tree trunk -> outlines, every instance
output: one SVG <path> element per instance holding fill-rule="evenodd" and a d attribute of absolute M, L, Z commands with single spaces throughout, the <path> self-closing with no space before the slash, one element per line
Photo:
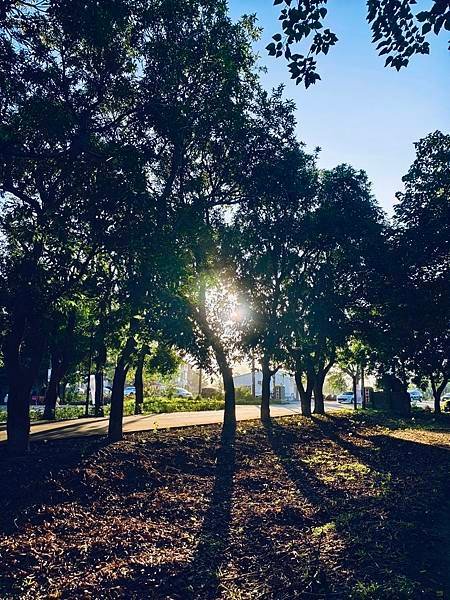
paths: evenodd
<path fill-rule="evenodd" d="M 434 404 L 434 410 L 435 414 L 441 414 L 440 397 L 441 395 L 439 391 L 437 389 L 436 392 L 433 390 Z"/>
<path fill-rule="evenodd" d="M 135 401 L 134 414 L 138 415 L 142 414 L 142 409 L 144 397 L 143 374 L 144 363 L 146 354 L 146 349 L 141 349 L 138 356 L 137 364 L 135 374 L 134 383 L 136 391 L 135 397 Z"/>
<path fill-rule="evenodd" d="M 440 385 L 437 385 L 435 379 L 431 375 L 430 380 L 433 393 L 434 403 L 434 410 L 435 414 L 440 415 L 441 413 L 441 406 L 440 404 L 442 392 L 443 392 L 448 382 L 448 378 L 443 380 Z"/>
<path fill-rule="evenodd" d="M 314 387 L 314 414 L 324 415 L 325 413 L 324 401 L 323 388 L 325 377 L 325 371 L 321 371 L 315 376 Z"/>
<path fill-rule="evenodd" d="M 236 428 L 235 390 L 232 370 L 228 365 L 227 359 L 224 351 L 216 344 L 215 349 L 216 358 L 222 377 L 224 387 L 225 399 L 223 430 L 223 434 L 233 433 Z"/>
<path fill-rule="evenodd" d="M 269 361 L 265 356 L 262 361 L 262 385 L 261 408 L 261 420 L 266 421 L 270 420 L 270 385 L 271 381 L 272 373 L 269 366 Z"/>
<path fill-rule="evenodd" d="M 102 338 L 98 345 L 95 361 L 95 386 L 94 409 L 94 413 L 95 417 L 104 417 L 104 369 L 107 359 L 107 348 Z"/>
<path fill-rule="evenodd" d="M 7 447 L 10 454 L 18 457 L 28 452 L 29 446 L 30 416 L 29 412 L 31 389 L 38 373 L 46 338 L 42 331 L 42 320 L 38 323 L 27 322 L 25 315 L 20 311 L 13 320 L 11 331 L 4 337 L 3 354 L 8 386 L 7 427 Z M 22 357 L 21 348 L 26 333 L 27 339 L 26 355 Z"/>
<path fill-rule="evenodd" d="M 356 374 L 355 376 L 352 376 L 353 392 L 353 400 L 354 410 L 356 410 L 358 409 L 357 402 L 357 382 L 358 378 Z"/>
<path fill-rule="evenodd" d="M 222 370 L 222 375 L 225 394 L 225 406 L 224 417 L 223 430 L 232 432 L 236 427 L 235 391 L 233 377 L 231 368 L 227 367 Z"/>
<path fill-rule="evenodd" d="M 52 365 L 50 377 L 47 388 L 45 396 L 45 406 L 43 416 L 43 420 L 54 420 L 56 416 L 56 405 L 58 396 L 59 386 L 63 374 L 60 366 L 52 361 Z"/>
<path fill-rule="evenodd" d="M 301 412 L 303 416 L 311 417 L 311 399 L 313 388 L 313 382 L 307 377 L 307 384 L 306 389 L 303 384 L 301 371 L 295 371 L 295 379 L 298 390 L 300 394 L 300 398 Z"/>
<path fill-rule="evenodd" d="M 8 451 L 12 456 L 19 456 L 28 452 L 29 448 L 30 416 L 29 414 L 32 380 L 28 378 L 25 381 L 22 376 L 18 374 L 9 381 L 7 415 L 7 429 Z"/>
<path fill-rule="evenodd" d="M 123 435 L 123 415 L 124 393 L 124 388 L 127 374 L 129 367 L 129 361 L 134 350 L 135 346 L 135 342 L 134 338 L 128 338 L 127 342 L 120 355 L 117 362 L 114 374 L 111 401 L 111 409 L 109 421 L 108 436 L 110 441 L 114 442 L 122 439 Z"/>
<path fill-rule="evenodd" d="M 362 394 L 361 402 L 362 402 L 361 406 L 363 410 L 367 408 L 366 406 L 365 389 L 365 369 L 363 364 L 361 364 L 361 396 Z"/>
<path fill-rule="evenodd" d="M 95 377 L 95 382 L 94 413 L 95 417 L 104 417 L 104 374 L 102 369 L 98 370 L 96 368 Z"/>

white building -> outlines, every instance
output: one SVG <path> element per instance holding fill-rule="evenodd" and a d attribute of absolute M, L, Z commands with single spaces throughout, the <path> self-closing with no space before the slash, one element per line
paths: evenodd
<path fill-rule="evenodd" d="M 271 388 L 271 397 L 278 400 L 295 401 L 297 396 L 297 389 L 295 383 L 294 377 L 284 370 L 279 370 L 271 379 L 270 390 Z M 235 387 L 244 387 L 252 391 L 252 372 L 241 374 L 233 377 Z M 262 372 L 257 370 L 254 372 L 255 382 L 255 396 L 262 396 Z"/>

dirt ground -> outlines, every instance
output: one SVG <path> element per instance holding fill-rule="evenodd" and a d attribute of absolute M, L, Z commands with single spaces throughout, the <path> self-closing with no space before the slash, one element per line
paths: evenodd
<path fill-rule="evenodd" d="M 240 423 L 234 438 L 221 439 L 219 425 L 129 434 L 122 442 L 107 446 L 104 437 L 34 443 L 29 457 L 12 460 L 0 449 L 0 516 L 2 535 L 0 539 L 0 599 L 45 599 L 49 598 L 124 599 L 143 598 L 174 599 L 356 599 L 449 598 L 450 569 L 450 423 L 434 424 L 429 416 L 408 425 L 371 415 L 354 417 L 348 415 L 310 419 L 291 417 L 275 419 L 270 427 L 256 422 Z"/>

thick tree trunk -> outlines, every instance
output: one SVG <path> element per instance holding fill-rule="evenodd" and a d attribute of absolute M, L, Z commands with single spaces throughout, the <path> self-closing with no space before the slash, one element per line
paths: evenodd
<path fill-rule="evenodd" d="M 127 342 L 120 355 L 117 362 L 114 374 L 111 401 L 111 409 L 109 421 L 108 436 L 110 441 L 114 442 L 122 439 L 123 435 L 123 415 L 124 393 L 124 388 L 129 365 L 129 361 L 134 350 L 135 346 L 135 342 L 134 338 L 128 338 Z"/>
<path fill-rule="evenodd" d="M 307 384 L 306 389 L 303 384 L 301 371 L 295 371 L 295 379 L 298 390 L 300 394 L 300 398 L 301 412 L 303 416 L 311 417 L 311 400 L 313 388 L 313 382 L 307 377 Z"/>
<path fill-rule="evenodd" d="M 144 363 L 146 354 L 146 350 L 142 349 L 139 353 L 137 363 L 135 374 L 134 383 L 136 391 L 135 397 L 135 401 L 134 414 L 137 415 L 142 414 L 142 409 L 144 397 L 143 374 Z"/>
<path fill-rule="evenodd" d="M 441 412 L 440 399 L 441 395 L 439 391 L 436 390 L 436 392 L 433 391 L 434 403 L 434 410 L 435 414 L 440 414 Z"/>
<path fill-rule="evenodd" d="M 50 377 L 47 388 L 45 396 L 45 406 L 43 415 L 43 419 L 48 420 L 54 420 L 56 416 L 56 405 L 58 397 L 59 385 L 63 374 L 59 366 L 52 363 L 52 367 Z"/>
<path fill-rule="evenodd" d="M 39 324 L 28 322 L 23 312 L 19 311 L 13 320 L 11 330 L 4 339 L 3 354 L 8 386 L 7 427 L 7 447 L 10 454 L 18 457 L 28 452 L 29 444 L 30 418 L 29 414 L 30 396 L 33 383 L 37 376 L 45 343 L 45 337 L 42 330 L 42 319 Z M 27 340 L 26 356 L 22 356 L 21 352 L 22 344 L 26 334 Z"/>
<path fill-rule="evenodd" d="M 28 452 L 29 448 L 30 416 L 29 414 L 31 389 L 33 384 L 31 377 L 24 379 L 18 372 L 17 377 L 12 377 L 9 382 L 7 414 L 7 426 L 8 452 L 14 456 L 19 456 Z"/>
<path fill-rule="evenodd" d="M 224 412 L 223 433 L 233 433 L 236 427 L 235 390 L 232 369 L 229 367 L 225 353 L 216 343 L 215 350 L 215 355 L 222 377 L 224 388 L 225 397 L 224 402 L 225 403 Z"/>
<path fill-rule="evenodd" d="M 325 372 L 321 371 L 316 375 L 314 383 L 314 414 L 324 415 L 325 413 L 324 399 L 323 388 L 325 377 Z"/>
<path fill-rule="evenodd" d="M 269 364 L 269 361 L 265 356 L 262 361 L 262 385 L 261 408 L 261 420 L 266 421 L 270 420 L 270 386 L 272 374 Z"/>

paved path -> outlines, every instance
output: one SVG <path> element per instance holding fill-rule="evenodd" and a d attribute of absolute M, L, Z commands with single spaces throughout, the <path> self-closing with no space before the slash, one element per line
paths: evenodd
<path fill-rule="evenodd" d="M 213 411 L 181 412 L 136 416 L 129 416 L 124 418 L 124 432 L 132 432 L 158 429 L 182 427 L 219 423 L 223 422 L 223 409 Z M 90 435 L 103 435 L 107 433 L 108 425 L 108 418 L 82 418 L 55 422 L 36 422 L 31 424 L 31 439 L 35 440 L 67 438 Z M 260 415 L 260 406 L 237 405 L 236 410 L 236 416 L 239 421 L 258 419 Z M 275 417 L 286 416 L 300 413 L 300 406 L 295 403 L 289 405 L 271 406 L 271 415 Z M 6 426 L 3 422 L 0 426 L 0 441 L 6 441 Z M 341 408 L 336 402 L 326 403 L 326 410 Z"/>

